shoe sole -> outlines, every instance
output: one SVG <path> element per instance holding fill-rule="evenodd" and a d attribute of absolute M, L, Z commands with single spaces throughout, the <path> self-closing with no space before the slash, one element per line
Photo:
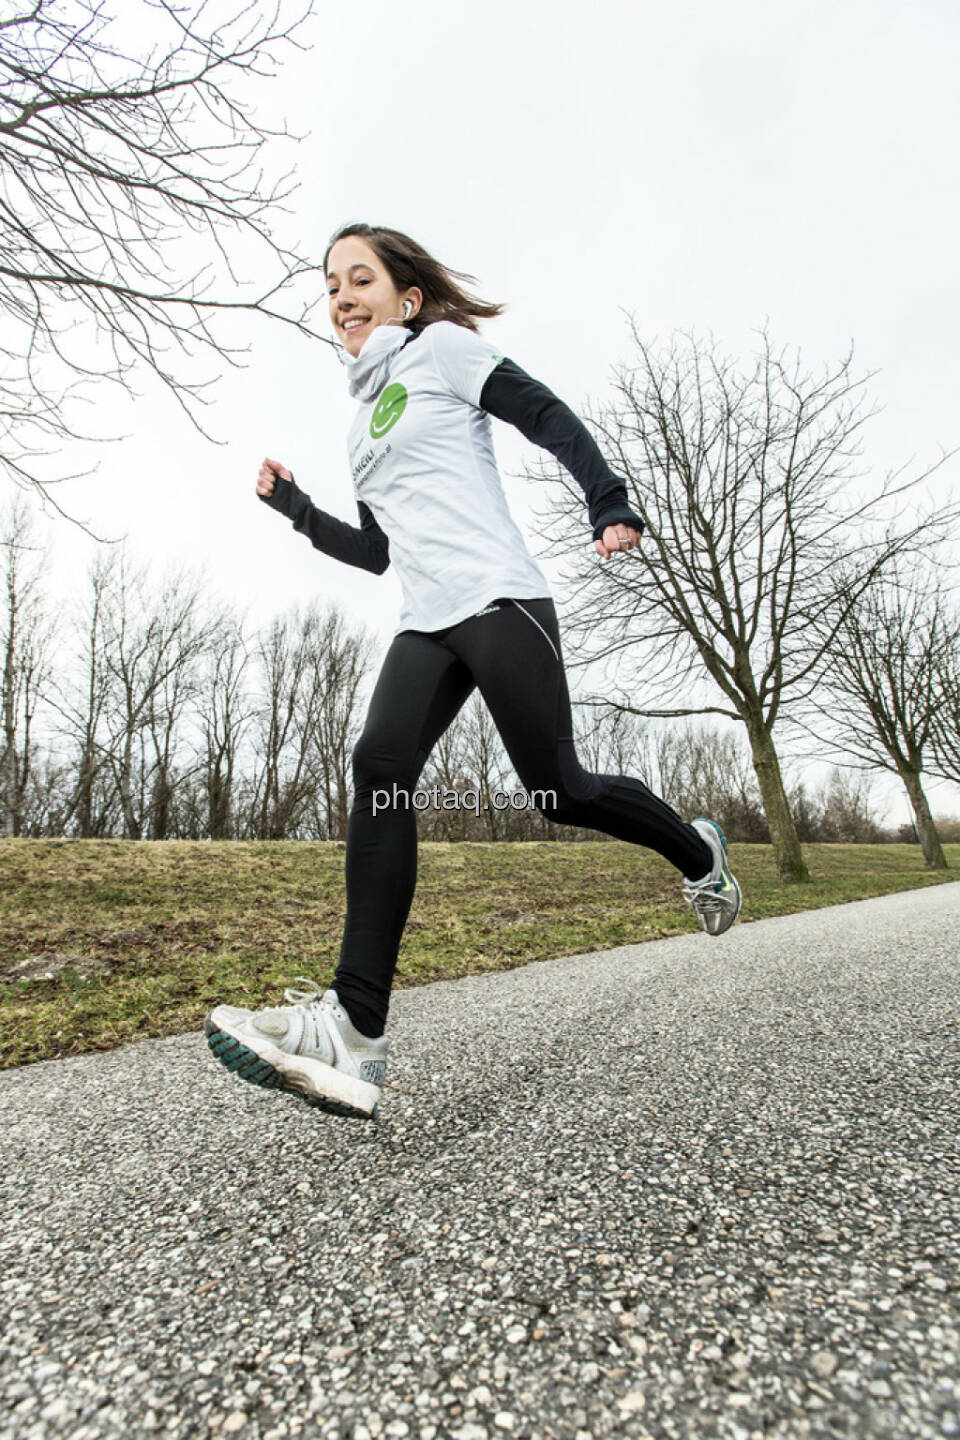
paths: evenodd
<path fill-rule="evenodd" d="M 211 1051 L 222 1065 L 243 1080 L 264 1088 L 281 1090 L 295 1095 L 312 1107 L 347 1118 L 376 1119 L 380 1107 L 374 1098 L 372 1108 L 363 1108 L 362 1103 L 352 1104 L 345 1091 L 355 1091 L 354 1099 L 365 1100 L 362 1091 L 376 1091 L 376 1087 L 340 1074 L 331 1067 L 305 1057 L 288 1055 L 265 1042 L 263 1055 L 254 1050 L 242 1039 L 208 1016 L 203 1028 Z M 340 1095 L 332 1095 L 318 1089 L 318 1085 L 340 1091 Z"/>
<path fill-rule="evenodd" d="M 739 917 L 742 909 L 742 892 L 739 884 L 733 876 L 731 872 L 727 868 L 727 874 L 736 893 L 736 908 L 732 917 L 722 930 L 704 932 L 716 936 L 726 933 L 735 924 Z"/>

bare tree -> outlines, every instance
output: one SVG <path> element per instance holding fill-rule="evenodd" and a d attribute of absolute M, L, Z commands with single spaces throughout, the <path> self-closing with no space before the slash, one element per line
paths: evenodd
<path fill-rule="evenodd" d="M 258 637 L 256 649 L 262 686 L 256 717 L 256 759 L 246 804 L 245 832 L 261 840 L 289 838 L 298 834 L 315 801 L 317 780 L 312 766 L 315 733 L 319 720 L 322 693 L 317 664 L 317 639 L 324 625 L 317 607 L 311 606 L 303 613 L 295 610 L 277 619 Z"/>
<path fill-rule="evenodd" d="M 194 359 L 234 360 L 216 320 L 226 311 L 246 310 L 282 320 L 309 335 L 309 306 L 284 298 L 296 281 L 316 267 L 275 238 L 271 221 L 293 188 L 288 178 L 264 180 L 264 146 L 282 132 L 266 127 L 251 105 L 251 82 L 275 74 L 278 52 L 293 44 L 311 5 L 293 21 L 283 14 L 284 3 L 227 5 L 221 0 L 142 0 L 135 8 L 104 0 L 25 0 L 19 11 L 0 21 L 0 222 L 0 461 L 10 479 L 52 495 L 42 456 L 75 434 L 68 399 L 94 378 L 106 378 L 129 389 L 135 367 L 152 371 L 197 422 L 210 367 L 195 368 Z M 253 286 L 243 283 L 235 267 L 241 258 L 257 278 Z M 151 36 L 148 48 L 140 40 L 145 24 Z"/>
<path fill-rule="evenodd" d="M 198 618 L 194 610 L 178 636 L 164 637 L 158 626 L 153 631 L 153 655 L 160 661 L 161 675 L 153 686 L 145 710 L 144 735 L 149 741 L 149 799 L 146 811 L 146 825 L 149 839 L 167 839 L 176 823 L 175 810 L 178 790 L 191 778 L 199 763 L 181 765 L 184 754 L 182 735 L 187 712 L 199 695 L 199 664 L 219 627 L 217 619 L 210 619 L 196 632 Z M 176 652 L 174 663 L 168 663 L 162 654 L 164 646 Z M 190 603 L 193 608 L 198 598 L 195 594 Z M 174 598 L 167 593 L 163 601 Z"/>
<path fill-rule="evenodd" d="M 910 481 L 893 474 L 864 493 L 853 467 L 867 413 L 850 355 L 815 378 L 773 347 L 765 331 L 752 367 L 744 373 L 716 349 L 690 336 L 677 337 L 666 353 L 655 353 L 630 323 L 638 361 L 616 367 L 615 399 L 590 416 L 615 470 L 626 476 L 632 503 L 647 525 L 641 548 L 603 564 L 582 546 L 582 492 L 571 478 L 543 461 L 531 471 L 535 478 L 557 480 L 567 492 L 561 509 L 542 516 L 555 553 L 566 554 L 572 598 L 566 617 L 569 647 L 582 661 L 618 656 L 618 682 L 631 698 L 621 708 L 647 715 L 721 714 L 744 724 L 782 881 L 809 879 L 786 793 L 773 731 L 786 710 L 808 693 L 842 619 L 834 577 L 839 556 L 856 561 L 859 579 L 848 602 L 897 554 L 910 547 L 928 522 L 916 520 L 898 534 L 884 529 L 905 497 L 925 476 Z M 814 630 L 815 621 L 835 614 L 833 629 Z M 720 702 L 702 691 L 711 682 Z"/>
<path fill-rule="evenodd" d="M 620 775 L 642 775 L 649 785 L 653 761 L 650 728 L 640 717 L 616 707 L 585 705 L 573 701 L 572 710 L 577 731 L 576 750 L 582 764 L 592 773 L 610 773 Z"/>
<path fill-rule="evenodd" d="M 495 807 L 491 798 L 495 791 L 505 789 L 508 774 L 512 773 L 499 735 L 492 717 L 479 692 L 474 692 L 464 708 L 464 733 L 466 766 L 468 775 L 486 808 L 482 813 L 486 839 L 495 840 L 504 839 L 506 814 Z"/>
<path fill-rule="evenodd" d="M 952 650 L 945 653 L 942 658 L 937 686 L 938 696 L 931 736 L 932 751 L 936 768 L 946 778 L 960 785 L 960 648 L 955 645 Z M 946 622 L 948 631 L 956 632 L 958 627 L 954 618 Z"/>
<path fill-rule="evenodd" d="M 556 838 L 556 828 L 532 808 L 516 809 L 497 797 L 497 792 L 508 795 L 511 787 L 519 789 L 519 783 L 489 710 L 479 692 L 475 690 L 434 748 L 421 775 L 420 788 L 425 791 L 438 790 L 436 802 L 418 812 L 418 832 L 423 839 L 454 841 L 511 840 L 537 838 Z"/>
<path fill-rule="evenodd" d="M 198 688 L 202 742 L 200 772 L 203 778 L 204 818 L 205 829 L 212 841 L 235 837 L 235 810 L 239 749 L 251 712 L 245 684 L 249 656 L 241 625 L 225 619 L 212 638 L 206 657 L 207 668 Z"/>
<path fill-rule="evenodd" d="M 21 833 L 31 839 L 65 834 L 66 815 L 70 797 L 70 778 L 68 765 L 59 762 L 47 752 L 39 751 L 31 767 L 29 782 L 23 805 Z"/>
<path fill-rule="evenodd" d="M 345 839 L 350 807 L 352 749 L 362 722 L 360 705 L 361 689 L 369 672 L 374 648 L 372 638 L 364 629 L 349 629 L 340 610 L 334 606 L 323 615 L 313 637 L 311 666 L 314 724 L 312 732 L 311 766 L 314 778 L 314 835 L 326 839 Z"/>
<path fill-rule="evenodd" d="M 740 733 L 705 723 L 693 723 L 658 732 L 655 745 L 657 779 L 652 783 L 680 814 L 715 816 L 729 839 L 743 842 L 768 843 L 770 838 L 754 769 Z"/>
<path fill-rule="evenodd" d="M 871 803 L 871 782 L 868 774 L 845 772 L 835 766 L 828 780 L 821 785 L 815 795 L 814 804 L 817 814 L 815 830 L 810 839 L 831 843 L 876 844 L 882 840 L 882 832 Z"/>
<path fill-rule="evenodd" d="M 454 802 L 452 797 L 470 788 L 467 776 L 467 755 L 469 743 L 464 712 L 461 710 L 435 745 L 424 767 L 420 783 L 427 790 L 439 789 L 442 802 L 444 793 L 448 797 L 446 805 L 431 806 L 418 814 L 418 832 L 423 839 L 441 841 L 462 841 L 468 838 L 470 827 L 470 812 Z"/>
<path fill-rule="evenodd" d="M 23 833 L 25 804 L 32 778 L 35 748 L 34 719 L 48 677 L 50 626 L 44 612 L 39 585 L 41 572 L 32 522 L 21 496 L 7 510 L 0 536 L 0 583 L 2 587 L 2 667 L 0 677 L 0 835 L 18 836 Z"/>
<path fill-rule="evenodd" d="M 121 554 L 101 612 L 103 657 L 109 683 L 106 738 L 102 745 L 112 771 L 123 819 L 124 838 L 139 839 L 156 831 L 150 820 L 157 800 L 168 806 L 173 735 L 191 684 L 188 677 L 207 647 L 215 622 L 201 613 L 201 589 L 182 574 L 173 574 L 152 596 L 147 575 Z"/>
<path fill-rule="evenodd" d="M 893 567 L 864 589 L 857 579 L 848 579 L 851 601 L 840 595 L 841 618 L 836 626 L 824 615 L 820 626 L 832 636 L 825 672 L 815 699 L 826 732 L 835 747 L 869 766 L 897 773 L 908 793 L 927 869 L 944 869 L 947 864 L 922 783 L 940 713 L 942 678 L 955 661 L 960 637 L 960 619 L 948 607 L 937 574 Z"/>
<path fill-rule="evenodd" d="M 64 832 L 73 828 L 82 839 L 110 835 L 116 815 L 116 796 L 106 732 L 111 694 L 111 681 L 105 653 L 105 612 L 115 577 L 117 561 L 116 553 L 97 554 L 88 573 L 89 590 L 85 602 L 74 611 L 70 624 L 63 633 L 75 662 L 70 668 L 61 663 L 51 682 L 51 706 L 59 717 L 58 738 L 73 749 L 72 781 L 60 822 Z"/>

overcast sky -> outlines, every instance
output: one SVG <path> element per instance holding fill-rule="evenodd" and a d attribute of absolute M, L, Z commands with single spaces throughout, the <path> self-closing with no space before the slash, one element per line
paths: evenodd
<path fill-rule="evenodd" d="M 918 468 L 960 441 L 956 353 L 960 306 L 957 279 L 960 8 L 946 0 L 796 0 L 788 6 L 763 1 L 599 0 L 568 15 L 548 0 L 489 0 L 484 7 L 368 1 L 322 8 L 310 27 L 314 49 L 292 59 L 259 98 L 264 113 L 310 135 L 293 151 L 301 184 L 287 233 L 321 254 L 330 232 L 350 218 L 393 225 L 414 235 L 448 265 L 475 274 L 479 293 L 510 308 L 485 330 L 499 348 L 577 407 L 606 393 L 611 364 L 630 353 L 623 310 L 634 312 L 644 337 L 667 339 L 676 328 L 711 331 L 731 353 L 749 353 L 755 329 L 767 320 L 774 340 L 800 348 L 814 369 L 855 343 L 858 369 L 878 371 L 870 392 L 885 409 L 868 430 L 869 461 L 880 471 L 912 460 Z M 246 370 L 223 378 L 208 423 L 226 443 L 218 448 L 199 438 L 149 386 L 134 408 L 103 391 L 104 419 L 129 435 L 103 451 L 98 476 L 60 492 L 61 500 L 102 534 L 126 534 L 135 553 L 159 565 L 179 559 L 203 571 L 214 591 L 264 618 L 298 601 L 335 599 L 386 638 L 395 626 L 400 594 L 392 574 L 374 578 L 322 557 L 253 496 L 255 473 L 264 454 L 285 462 L 320 506 L 355 521 L 344 439 L 353 408 L 334 353 L 258 322 L 245 336 L 253 345 Z M 55 544 L 60 585 L 76 584 L 91 548 L 76 531 L 60 525 Z M 514 472 L 537 452 L 495 421 L 500 467 Z M 536 554 L 528 485 L 508 479 L 507 494 Z M 935 482 L 935 494 L 958 485 L 955 462 Z M 960 811 L 955 791 L 942 790 L 933 804 Z"/>

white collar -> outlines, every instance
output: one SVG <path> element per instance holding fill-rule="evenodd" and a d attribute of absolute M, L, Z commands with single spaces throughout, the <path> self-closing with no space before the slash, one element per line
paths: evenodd
<path fill-rule="evenodd" d="M 391 358 L 409 340 L 413 338 L 413 332 L 402 325 L 384 324 L 375 327 L 355 357 L 344 353 L 343 359 L 348 375 L 349 394 L 363 401 L 369 401 L 379 392 L 386 380 Z"/>

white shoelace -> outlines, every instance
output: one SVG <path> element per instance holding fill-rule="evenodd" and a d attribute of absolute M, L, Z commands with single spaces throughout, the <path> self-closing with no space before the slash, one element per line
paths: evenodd
<path fill-rule="evenodd" d="M 294 979 L 308 987 L 306 990 L 298 990 L 291 987 L 285 989 L 284 994 L 286 999 L 292 1004 L 302 1004 L 311 1005 L 322 1001 L 324 991 L 322 987 L 308 978 L 300 976 Z"/>
<path fill-rule="evenodd" d="M 701 881 L 693 883 L 685 882 L 683 888 L 684 897 L 693 908 L 706 912 L 718 912 L 731 903 L 729 899 L 715 890 L 717 880 L 709 877 Z"/>
<path fill-rule="evenodd" d="M 325 1000 L 323 987 L 307 977 L 299 976 L 294 979 L 304 985 L 306 989 L 301 990 L 291 987 L 284 988 L 285 999 L 291 1004 L 305 1012 L 303 1017 L 305 1026 L 309 1026 L 312 1037 L 312 1049 L 320 1048 L 320 1035 L 323 1027 L 319 1012 L 331 1005 Z M 329 1048 L 329 1041 L 323 1048 Z"/>

